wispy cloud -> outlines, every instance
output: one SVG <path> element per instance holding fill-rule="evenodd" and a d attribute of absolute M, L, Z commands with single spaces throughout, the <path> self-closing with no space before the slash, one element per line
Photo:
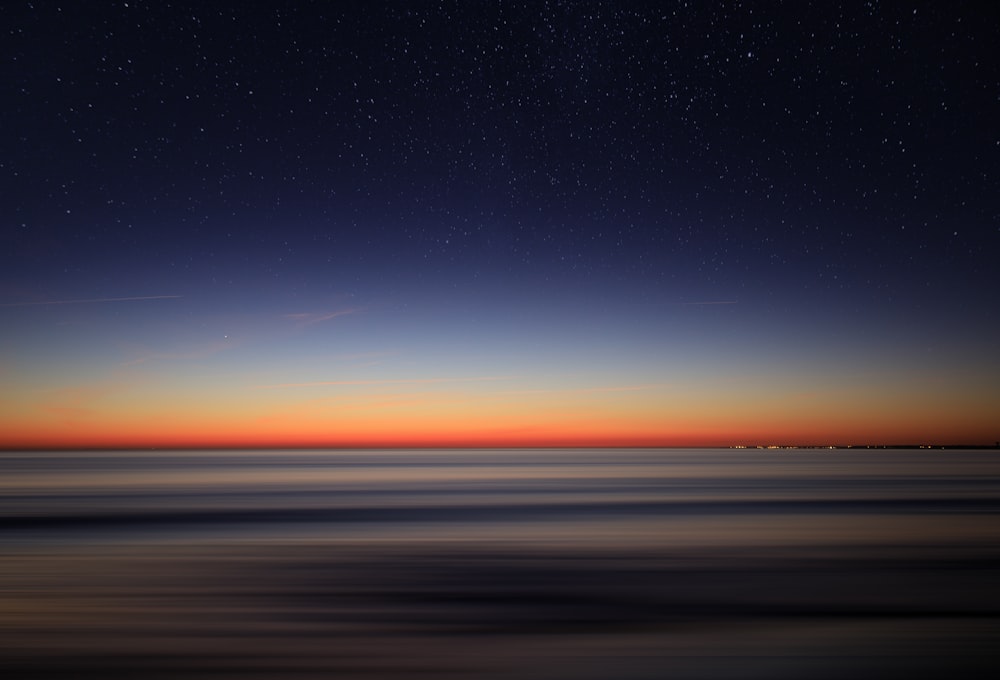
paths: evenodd
<path fill-rule="evenodd" d="M 664 388 L 668 385 L 664 383 L 656 383 L 654 384 L 626 385 L 620 386 L 604 386 L 569 388 L 546 388 L 503 391 L 502 394 L 583 394 L 604 393 L 625 392 L 646 391 Z"/>
<path fill-rule="evenodd" d="M 134 356 L 122 364 L 123 367 L 146 363 L 152 361 L 201 359 L 235 347 L 237 343 L 231 340 L 225 340 L 204 344 L 190 349 L 175 351 L 156 351 L 143 348 L 135 348 L 130 351 Z"/>
<path fill-rule="evenodd" d="M 358 309 L 348 309 L 333 311 L 305 313 L 292 313 L 283 315 L 283 318 L 289 319 L 303 326 L 310 325 L 334 319 L 339 317 L 356 313 Z"/>
<path fill-rule="evenodd" d="M 735 300 L 717 300 L 713 301 L 701 301 L 685 302 L 675 303 L 683 306 L 696 306 L 719 305 L 731 305 L 740 304 Z"/>
<path fill-rule="evenodd" d="M 39 398 L 34 400 L 33 407 L 58 419 L 62 425 L 78 425 L 93 417 L 101 411 L 103 401 L 107 398 L 118 394 L 136 385 L 135 379 L 109 378 L 90 384 L 69 385 L 42 392 Z"/>
<path fill-rule="evenodd" d="M 108 297 L 104 298 L 74 299 L 11 303 L 0 303 L 0 307 L 19 307 L 52 305 L 66 305 L 117 302 L 172 299 L 177 299 L 184 296 L 178 295 L 157 295 L 155 296 Z"/>
<path fill-rule="evenodd" d="M 340 361 L 346 361 L 369 360 L 380 359 L 389 356 L 393 356 L 399 353 L 396 351 L 370 351 L 368 352 L 364 352 L 348 353 L 336 355 L 333 358 Z"/>
<path fill-rule="evenodd" d="M 478 377 L 439 378 L 387 379 L 347 380 L 321 381 L 290 383 L 284 383 L 253 386 L 253 389 L 276 389 L 333 386 L 367 386 L 390 385 L 414 385 L 452 383 L 483 382 L 509 380 L 513 378 L 508 376 L 480 376 Z"/>

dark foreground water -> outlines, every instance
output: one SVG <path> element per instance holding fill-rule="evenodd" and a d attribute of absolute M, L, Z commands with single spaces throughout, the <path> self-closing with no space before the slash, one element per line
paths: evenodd
<path fill-rule="evenodd" d="M 0 674 L 6 677 L 202 678 L 784 678 L 981 677 L 1000 669 L 1000 451 L 915 451 L 558 450 L 416 451 L 320 451 L 0 453 Z"/>

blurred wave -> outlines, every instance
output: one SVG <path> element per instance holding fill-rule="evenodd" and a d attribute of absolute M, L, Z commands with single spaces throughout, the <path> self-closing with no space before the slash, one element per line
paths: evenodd
<path fill-rule="evenodd" d="M 8 677 L 100 677 L 395 678 L 422 676 L 476 678 L 855 677 L 941 677 L 1000 669 L 1000 459 L 994 451 L 919 451 L 543 450 L 64 452 L 0 453 L 0 666 Z"/>

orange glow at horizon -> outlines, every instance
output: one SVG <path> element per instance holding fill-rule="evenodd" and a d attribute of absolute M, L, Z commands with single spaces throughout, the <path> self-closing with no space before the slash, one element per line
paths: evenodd
<path fill-rule="evenodd" d="M 585 447 L 700 447 L 750 445 L 802 445 L 957 444 L 987 446 L 994 444 L 997 402 L 987 373 L 935 371 L 917 379 L 907 366 L 868 370 L 762 361 L 765 352 L 738 360 L 704 350 L 666 356 L 658 345 L 633 353 L 593 347 L 579 353 L 563 351 L 570 345 L 552 340 L 541 349 L 466 346 L 456 342 L 415 346 L 409 353 L 306 353 L 295 342 L 321 329 L 310 325 L 298 335 L 272 337 L 265 333 L 245 347 L 211 341 L 202 349 L 174 341 L 181 349 L 148 353 L 142 362 L 108 349 L 55 356 L 27 342 L 21 360 L 0 365 L 0 448 L 44 448 L 523 447 L 546 446 Z"/>
<path fill-rule="evenodd" d="M 986 414 L 938 414 L 938 419 L 915 419 L 912 413 L 881 411 L 876 419 L 862 408 L 780 408 L 766 400 L 744 405 L 735 399 L 707 404 L 654 390 L 513 394 L 484 392 L 374 393 L 306 399 L 226 401 L 166 399 L 118 400 L 85 408 L 22 403 L 3 416 L 2 448 L 182 448 L 385 447 L 680 446 L 897 444 L 901 443 L 990 444 Z"/>

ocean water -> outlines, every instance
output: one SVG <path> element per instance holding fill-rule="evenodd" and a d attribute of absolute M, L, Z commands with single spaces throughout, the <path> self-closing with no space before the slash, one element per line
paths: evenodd
<path fill-rule="evenodd" d="M 476 678 L 733 678 L 951 677 L 1000 671 L 1000 450 L 513 449 L 509 450 L 166 451 L 0 452 L 0 665 L 5 677 Z"/>

